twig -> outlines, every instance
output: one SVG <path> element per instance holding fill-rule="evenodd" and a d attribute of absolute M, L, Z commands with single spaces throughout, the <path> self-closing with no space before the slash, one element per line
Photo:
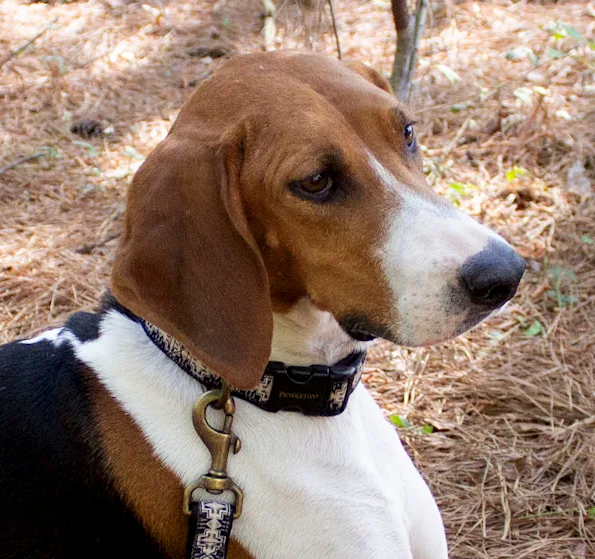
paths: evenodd
<path fill-rule="evenodd" d="M 275 50 L 275 40 L 277 31 L 275 23 L 275 5 L 272 0 L 263 0 L 263 27 L 261 33 L 264 40 L 264 50 L 267 51 Z"/>
<path fill-rule="evenodd" d="M 414 32 L 412 49 L 409 61 L 408 82 L 408 90 L 400 93 L 407 96 L 402 98 L 409 100 L 413 77 L 417 63 L 417 55 L 420 41 L 425 25 L 425 19 L 427 11 L 428 1 L 430 0 L 417 0 L 414 24 Z"/>
<path fill-rule="evenodd" d="M 10 170 L 24 163 L 35 160 L 47 154 L 45 151 L 41 151 L 35 153 L 28 156 L 23 157 L 14 161 L 6 166 L 0 169 L 0 175 L 1 175 Z"/>
<path fill-rule="evenodd" d="M 92 243 L 86 244 L 74 249 L 75 252 L 81 254 L 89 254 L 96 248 L 100 247 L 117 238 L 121 235 L 121 232 L 119 232 L 108 235 L 99 241 Z"/>
<path fill-rule="evenodd" d="M 490 95 L 490 97 L 498 90 L 508 85 L 524 82 L 528 74 L 536 68 L 531 67 L 518 77 L 502 81 L 496 84 L 485 93 L 479 91 L 476 92 L 467 97 L 457 100 L 430 106 L 423 109 L 419 109 L 415 111 L 416 115 L 440 108 L 461 104 L 465 104 L 471 102 L 476 98 L 481 96 L 483 94 L 485 99 L 481 100 L 482 104 Z"/>
<path fill-rule="evenodd" d="M 328 0 L 328 3 L 330 10 L 334 34 L 336 42 L 337 51 L 338 59 L 341 60 L 342 58 L 342 51 L 338 32 L 338 28 L 336 20 L 334 5 L 334 0 Z"/>
<path fill-rule="evenodd" d="M 98 60 L 99 60 L 111 54 L 117 47 L 113 49 L 109 50 L 106 52 L 93 57 L 86 61 L 76 65 L 73 65 L 72 68 L 74 70 L 82 69 Z"/>
<path fill-rule="evenodd" d="M 468 117 L 460 127 L 452 140 L 448 145 L 443 151 L 442 156 L 446 157 L 458 146 L 459 142 L 463 136 L 471 120 L 471 117 Z"/>
<path fill-rule="evenodd" d="M 57 18 L 54 18 L 40 31 L 33 37 L 24 44 L 16 49 L 10 52 L 0 63 L 0 68 L 9 61 L 13 58 L 18 56 L 32 44 L 38 39 L 42 36 L 57 22 Z"/>

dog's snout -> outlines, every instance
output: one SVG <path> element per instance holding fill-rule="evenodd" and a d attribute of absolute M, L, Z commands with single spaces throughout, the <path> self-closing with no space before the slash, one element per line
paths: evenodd
<path fill-rule="evenodd" d="M 510 247 L 505 243 L 491 240 L 487 247 L 467 260 L 461 268 L 460 279 L 472 302 L 489 310 L 497 308 L 512 298 L 524 273 L 526 265 L 524 260 Z"/>

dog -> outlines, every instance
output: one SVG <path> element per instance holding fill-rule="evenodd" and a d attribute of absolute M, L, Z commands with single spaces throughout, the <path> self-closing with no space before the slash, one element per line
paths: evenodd
<path fill-rule="evenodd" d="M 183 558 L 189 522 L 182 512 L 184 489 L 208 470 L 211 456 L 192 425 L 192 405 L 206 388 L 188 373 L 205 370 L 238 389 L 233 430 L 243 443 L 241 452 L 228 458 L 229 474 L 246 495 L 242 515 L 233 525 L 229 559 L 293 559 L 308 557 L 331 559 L 446 559 L 447 545 L 439 510 L 428 488 L 405 451 L 397 435 L 356 375 L 330 397 L 278 390 L 276 413 L 251 401 L 265 371 L 323 371 L 321 383 L 337 363 L 354 372 L 371 341 L 378 337 L 406 346 L 425 346 L 455 337 L 489 316 L 514 296 L 526 263 L 501 237 L 444 202 L 426 184 L 413 124 L 380 74 L 358 62 L 342 62 L 314 54 L 273 52 L 234 56 L 193 92 L 168 134 L 137 171 L 129 191 L 124 228 L 113 266 L 111 289 L 96 313 L 77 312 L 60 328 L 0 348 L 0 476 L 2 519 L 0 556 L 9 559 Z"/>

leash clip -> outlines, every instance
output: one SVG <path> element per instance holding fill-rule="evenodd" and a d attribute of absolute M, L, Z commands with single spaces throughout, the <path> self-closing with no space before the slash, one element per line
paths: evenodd
<path fill-rule="evenodd" d="M 197 433 L 211 453 L 211 466 L 208 472 L 193 483 L 186 487 L 184 494 L 183 510 L 185 515 L 191 516 L 190 506 L 193 491 L 200 488 L 204 489 L 213 494 L 220 494 L 225 491 L 232 491 L 235 496 L 235 505 L 234 518 L 239 518 L 242 512 L 243 492 L 227 474 L 227 462 L 230 451 L 236 454 L 241 450 L 241 440 L 231 431 L 235 409 L 235 403 L 230 393 L 230 386 L 225 382 L 223 388 L 203 393 L 196 401 L 193 407 L 193 423 Z M 212 405 L 224 411 L 225 417 L 222 431 L 215 429 L 209 425 L 206 416 L 207 408 Z"/>

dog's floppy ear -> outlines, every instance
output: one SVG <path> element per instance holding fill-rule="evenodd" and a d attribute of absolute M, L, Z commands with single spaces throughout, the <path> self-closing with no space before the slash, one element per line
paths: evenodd
<path fill-rule="evenodd" d="M 374 69 L 361 62 L 354 60 L 343 60 L 343 63 L 352 70 L 359 74 L 368 81 L 391 94 L 393 93 L 390 83 L 384 76 Z"/>
<path fill-rule="evenodd" d="M 268 279 L 261 256 L 249 230 L 242 207 L 239 185 L 242 152 L 239 134 L 231 134 L 224 140 L 204 141 L 199 134 L 171 134 L 152 152 L 136 174 L 128 195 L 125 227 L 112 274 L 112 290 L 117 300 L 131 311 L 159 327 L 182 343 L 193 355 L 234 386 L 251 389 L 260 380 L 270 355 L 272 334 L 272 313 Z"/>

